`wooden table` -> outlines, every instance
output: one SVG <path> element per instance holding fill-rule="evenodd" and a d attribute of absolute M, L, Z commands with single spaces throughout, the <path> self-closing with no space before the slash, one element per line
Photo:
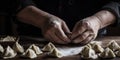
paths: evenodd
<path fill-rule="evenodd" d="M 43 40 L 45 39 L 33 37 L 22 36 L 19 38 L 21 38 L 19 43 L 25 46 L 28 46 L 34 43 L 35 44 L 39 44 L 37 45 L 42 44 L 39 46 L 42 46 L 46 44 L 48 42 Z M 59 58 L 47 57 L 43 55 L 41 55 L 41 56 L 34 59 L 31 59 L 32 60 L 82 60 L 79 55 L 70 56 Z M 120 36 L 107 36 L 105 37 L 98 38 L 95 40 L 102 41 L 104 46 L 105 45 L 110 41 L 113 40 L 117 41 L 117 42 L 120 46 Z M 29 59 L 17 58 L 13 58 L 11 59 L 8 60 L 29 60 Z M 96 59 L 99 60 L 120 60 L 120 58 L 115 58 L 113 59 Z M 0 59 L 0 60 L 4 60 L 2 59 Z M 5 45 L 6 45 L 6 44 L 5 43 Z M 7 45 L 8 45 L 8 44 L 7 43 Z M 12 45 L 12 44 L 11 43 L 11 45 Z"/>

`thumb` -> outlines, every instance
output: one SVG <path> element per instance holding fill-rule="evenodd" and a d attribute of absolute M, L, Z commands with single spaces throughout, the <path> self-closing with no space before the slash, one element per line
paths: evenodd
<path fill-rule="evenodd" d="M 62 28 L 65 34 L 70 38 L 70 37 L 72 33 L 72 31 L 71 33 L 68 27 L 64 21 L 63 20 L 62 27 Z"/>

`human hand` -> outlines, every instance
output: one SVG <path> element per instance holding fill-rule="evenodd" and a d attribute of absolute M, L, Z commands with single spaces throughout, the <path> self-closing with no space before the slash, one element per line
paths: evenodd
<path fill-rule="evenodd" d="M 51 16 L 53 17 L 49 17 L 44 24 L 41 29 L 42 29 L 42 34 L 43 32 L 44 37 L 52 42 L 62 44 L 66 44 L 70 42 L 70 40 L 67 35 L 67 34 L 71 33 L 70 32 L 65 22 L 61 19 L 55 16 Z"/>
<path fill-rule="evenodd" d="M 100 28 L 100 22 L 98 18 L 94 16 L 90 16 L 92 17 L 89 17 L 77 22 L 72 32 L 72 37 L 71 35 L 72 43 L 79 43 L 83 45 L 89 43 L 90 41 L 95 39 L 97 35 L 98 31 Z"/>

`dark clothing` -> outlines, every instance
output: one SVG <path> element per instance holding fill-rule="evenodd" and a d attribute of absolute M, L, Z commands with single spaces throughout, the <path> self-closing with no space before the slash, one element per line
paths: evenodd
<path fill-rule="evenodd" d="M 2 7 L 3 11 L 1 10 L 0 9 L 0 14 L 2 14 L 1 12 L 5 12 L 4 11 L 12 15 L 14 15 L 20 11 L 27 6 L 32 5 L 34 5 L 39 8 L 42 9 L 42 10 L 57 16 L 64 20 L 66 22 L 70 29 L 74 29 L 73 28 L 76 22 L 82 19 L 90 16 L 101 10 L 103 10 L 103 9 L 111 11 L 117 18 L 117 21 L 116 21 L 115 25 L 120 23 L 120 1 L 118 0 L 32 0 L 34 1 L 30 0 L 18 0 L 12 1 L 14 2 L 7 0 L 9 1 L 8 4 L 10 5 L 4 7 L 10 7 L 10 8 L 3 8 Z M 30 25 L 18 23 L 19 24 L 19 28 L 18 30 L 23 34 L 27 33 L 28 34 L 36 34 L 41 31 L 37 28 Z M 4 6 L 5 5 L 6 5 L 5 1 L 3 6 L 2 4 L 0 7 Z M 11 5 L 11 3 L 13 3 L 12 6 Z M 8 9 L 11 10 L 9 11 L 8 12 Z M 5 9 L 7 10 L 3 10 Z M 15 3 L 16 2 L 18 3 Z"/>

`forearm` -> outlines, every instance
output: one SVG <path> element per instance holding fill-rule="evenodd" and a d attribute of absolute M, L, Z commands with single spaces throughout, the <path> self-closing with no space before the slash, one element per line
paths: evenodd
<path fill-rule="evenodd" d="M 116 19 L 116 17 L 114 16 L 115 15 L 110 12 L 106 10 L 101 10 L 103 11 L 100 11 L 94 15 L 92 15 L 97 17 L 99 21 L 98 21 L 100 24 L 100 29 L 105 27 L 109 25 L 114 23 Z"/>
<path fill-rule="evenodd" d="M 46 20 L 48 20 L 48 19 L 50 15 L 50 14 L 47 13 L 39 9 L 34 6 L 29 6 L 25 8 L 18 13 L 17 16 L 19 19 L 21 21 L 25 23 L 31 24 L 37 27 L 41 28 L 41 27 Z"/>

